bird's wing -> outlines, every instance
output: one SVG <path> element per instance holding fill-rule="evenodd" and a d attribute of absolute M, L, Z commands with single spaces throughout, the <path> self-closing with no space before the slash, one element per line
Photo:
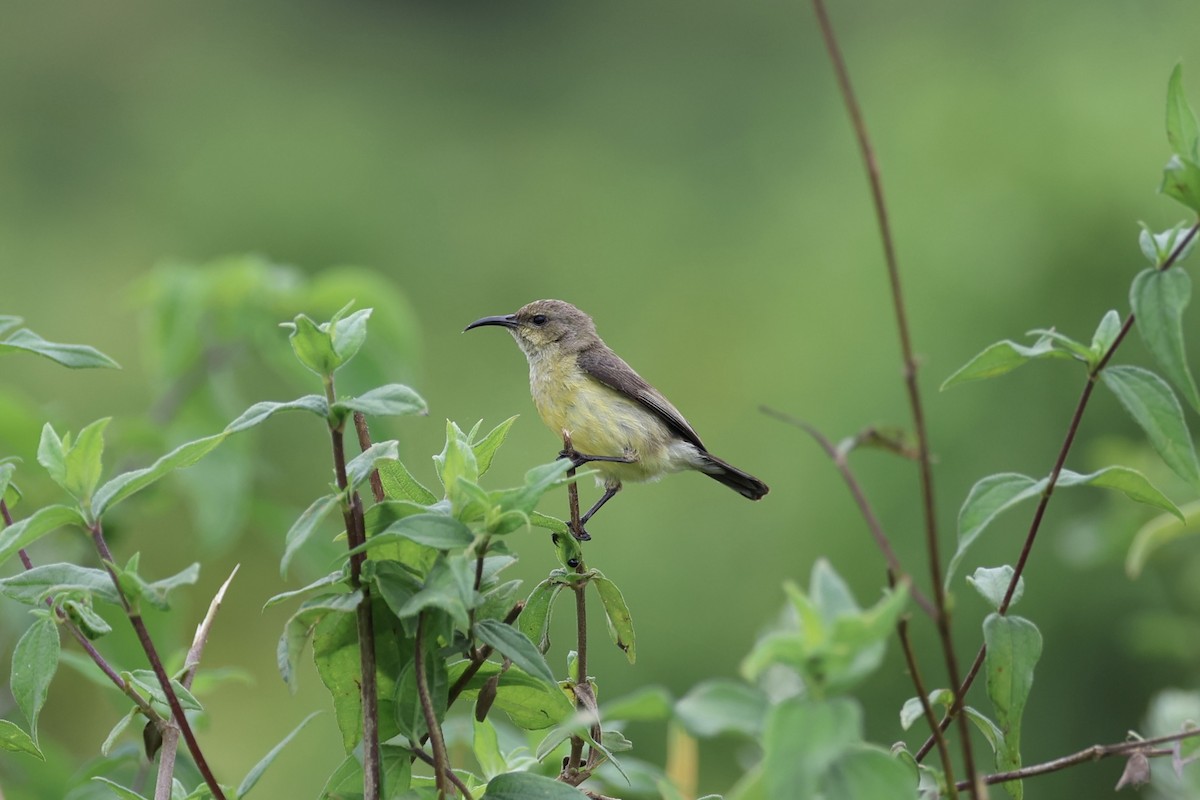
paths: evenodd
<path fill-rule="evenodd" d="M 659 392 L 639 375 L 623 360 L 608 348 L 591 347 L 577 354 L 579 367 L 587 374 L 604 385 L 637 402 L 655 414 L 674 432 L 703 451 L 707 451 L 699 437 L 681 413 Z"/>

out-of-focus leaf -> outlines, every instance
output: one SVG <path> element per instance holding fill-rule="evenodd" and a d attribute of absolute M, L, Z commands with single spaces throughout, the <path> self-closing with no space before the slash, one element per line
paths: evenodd
<path fill-rule="evenodd" d="M 1137 328 L 1145 344 L 1164 372 L 1195 411 L 1200 412 L 1200 395 L 1187 363 L 1182 323 L 1183 313 L 1190 301 L 1192 288 L 1190 276 L 1184 269 L 1146 269 L 1137 275 L 1131 286 L 1130 297 L 1133 310 L 1137 318 Z"/>
<path fill-rule="evenodd" d="M 19 329 L 0 342 L 0 355 L 13 352 L 26 352 L 44 357 L 69 368 L 120 368 L 119 364 L 108 356 L 91 346 L 74 344 L 51 343 L 29 329 Z"/>
<path fill-rule="evenodd" d="M 1200 465 L 1179 403 L 1168 385 L 1154 373 L 1138 367 L 1122 365 L 1106 368 L 1101 374 L 1101 379 L 1146 433 L 1152 445 L 1169 467 L 1194 487 L 1200 487 Z"/>

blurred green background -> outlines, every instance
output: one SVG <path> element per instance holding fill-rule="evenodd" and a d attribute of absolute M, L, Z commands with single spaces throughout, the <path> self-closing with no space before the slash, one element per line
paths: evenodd
<path fill-rule="evenodd" d="M 287 338 L 274 324 L 302 311 L 327 314 L 349 298 L 375 308 L 368 368 L 343 380 L 406 380 L 430 401 L 430 417 L 376 424 L 376 437 L 399 437 L 406 462 L 429 484 L 447 417 L 467 425 L 522 414 L 491 475 L 493 486 L 511 484 L 559 448 L 532 411 L 521 354 L 498 330 L 459 334 L 466 322 L 543 297 L 566 298 L 592 313 L 605 340 L 682 409 L 715 453 L 764 478 L 774 491 L 757 505 L 692 474 L 626 491 L 595 523 L 587 559 L 621 584 L 639 629 L 639 663 L 630 668 L 615 648 L 596 646 L 591 667 L 608 698 L 656 682 L 679 694 L 704 677 L 732 676 L 760 626 L 781 606 L 783 580 L 805 581 L 814 559 L 827 556 L 866 602 L 878 597 L 883 565 L 836 474 L 811 442 L 757 411 L 765 403 L 813 422 L 833 437 L 908 420 L 888 293 L 862 166 L 806 3 L 217 2 L 5 5 L 0 40 L 0 312 L 21 314 L 46 338 L 94 344 L 124 364 L 124 371 L 71 373 L 32 357 L 3 360 L 1 446 L 24 457 L 25 512 L 56 499 L 32 459 L 42 422 L 73 429 L 111 414 L 109 463 L 136 467 L 184 437 L 211 432 L 247 404 L 317 390 L 282 362 Z M 956 510 L 973 481 L 994 471 L 1048 472 L 1083 381 L 1081 369 L 1059 362 L 1031 366 L 1002 381 L 937 394 L 939 382 L 987 343 L 1049 325 L 1085 340 L 1106 309 L 1127 310 L 1127 284 L 1140 267 L 1136 220 L 1165 227 L 1184 215 L 1154 191 L 1167 151 L 1162 122 L 1167 75 L 1179 59 L 1200 105 L 1200 6 L 1191 1 L 891 3 L 872 1 L 831 7 L 874 139 L 889 196 L 937 458 L 938 502 L 948 554 Z M 329 480 L 327 444 L 316 422 L 300 418 L 276 421 L 236 446 L 270 467 L 252 475 L 231 458 L 203 472 L 202 488 L 252 488 L 254 503 L 178 503 L 168 488 L 127 505 L 111 527 L 119 557 L 140 548 L 147 573 L 165 574 L 202 558 L 202 582 L 156 620 L 165 649 L 182 647 L 225 573 L 242 562 L 204 661 L 209 667 L 242 666 L 254 679 L 213 693 L 202 737 L 219 777 L 233 783 L 312 708 L 328 706 L 311 668 L 293 701 L 274 670 L 275 642 L 289 609 L 259 610 L 267 597 L 325 572 L 332 549 L 315 552 L 283 582 L 276 567 L 288 523 Z M 1024 751 L 1031 762 L 1122 737 L 1140 722 L 1156 688 L 1194 686 L 1200 649 L 1200 552 L 1187 539 L 1159 556 L 1135 582 L 1120 567 L 1130 536 L 1150 514 L 1085 489 L 1054 500 L 1031 563 L 1021 610 L 1041 627 L 1047 642 L 1025 722 Z M 41 729 L 72 759 L 93 755 L 122 706 L 64 667 L 55 682 Z M 865 452 L 854 461 L 905 564 L 924 577 L 915 469 L 890 457 Z M 1132 424 L 1106 395 L 1095 400 L 1068 466 L 1084 472 L 1118 460 L 1144 468 L 1180 502 L 1192 499 L 1144 450 Z M 263 797 L 311 797 L 342 756 L 331 714 L 300 736 L 256 790 Z M 896 651 L 862 693 L 870 737 L 885 744 L 902 738 L 897 709 L 911 691 Z M 1110 791 L 1121 765 L 1108 762 L 1037 780 L 1029 797 L 1095 796 Z M 8 798 L 54 797 L 66 773 L 0 755 L 0 785 Z M 1013 561 L 1032 509 L 1003 518 L 968 559 L 967 569 Z M 702 789 L 721 792 L 737 774 L 737 740 L 703 744 Z M 977 647 L 984 605 L 960 580 L 955 624 L 964 663 Z M 539 533 L 517 543 L 524 578 L 535 580 L 555 564 Z M 37 560 L 89 557 L 78 539 L 62 532 L 36 551 Z M 916 625 L 929 684 L 944 685 L 932 631 Z M 662 729 L 633 729 L 638 755 L 661 760 Z M 28 616 L 5 605 L 0 647 L 8 651 Z M 236 258 L 248 252 L 296 268 L 266 273 Z M 123 629 L 108 647 L 137 667 Z M 1120 360 L 1145 363 L 1141 342 L 1129 341 Z M 565 633 L 550 656 L 561 669 Z"/>

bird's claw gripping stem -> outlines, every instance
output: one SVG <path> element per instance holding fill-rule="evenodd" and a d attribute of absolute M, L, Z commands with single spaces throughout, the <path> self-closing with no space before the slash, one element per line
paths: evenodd
<path fill-rule="evenodd" d="M 558 459 L 570 459 L 574 467 L 578 468 L 588 463 L 595 462 L 624 463 L 628 464 L 635 463 L 640 459 L 636 453 L 629 451 L 620 456 L 611 456 L 584 454 L 577 451 L 564 449 L 558 453 Z"/>

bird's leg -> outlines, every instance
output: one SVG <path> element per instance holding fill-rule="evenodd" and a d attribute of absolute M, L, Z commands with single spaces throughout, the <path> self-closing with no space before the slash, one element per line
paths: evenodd
<path fill-rule="evenodd" d="M 572 532 L 576 539 L 583 541 L 591 540 L 591 537 L 583 526 L 595 515 L 597 511 L 618 493 L 622 487 L 619 482 L 614 484 L 606 484 L 606 489 L 604 493 L 597 501 L 580 519 L 579 529 Z"/>
<path fill-rule="evenodd" d="M 629 464 L 638 462 L 639 458 L 636 452 L 628 450 L 621 456 L 611 456 L 584 454 L 577 451 L 564 449 L 557 454 L 559 459 L 568 459 L 572 461 L 573 466 L 577 468 L 591 462 L 600 462 L 623 463 Z"/>

